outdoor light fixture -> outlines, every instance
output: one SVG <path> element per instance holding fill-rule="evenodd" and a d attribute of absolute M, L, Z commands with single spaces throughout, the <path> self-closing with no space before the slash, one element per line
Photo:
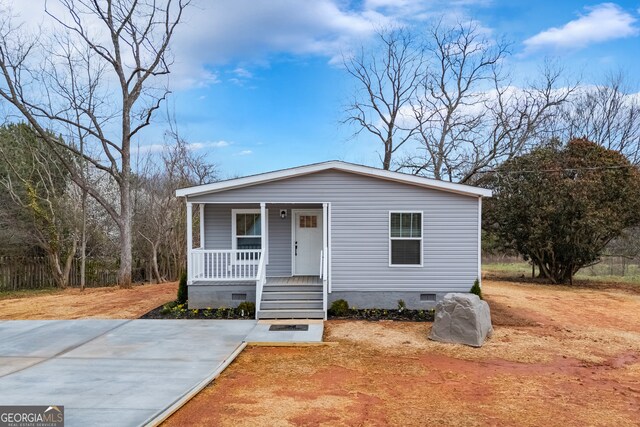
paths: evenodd
<path fill-rule="evenodd" d="M 281 219 L 286 219 L 287 215 L 287 211 L 286 210 L 282 210 L 281 209 L 280 214 Z"/>

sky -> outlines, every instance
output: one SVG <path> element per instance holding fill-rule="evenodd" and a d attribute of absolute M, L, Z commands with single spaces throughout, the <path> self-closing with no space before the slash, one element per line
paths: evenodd
<path fill-rule="evenodd" d="M 184 24 L 178 28 L 172 48 L 175 59 L 170 77 L 171 95 L 166 106 L 175 114 L 181 134 L 195 150 L 217 164 L 222 179 L 333 159 L 378 166 L 378 146 L 372 136 L 363 134 L 353 137 L 354 128 L 341 123 L 355 84 L 341 66 L 342 53 L 371 42 L 376 27 L 387 25 L 408 25 L 418 29 L 441 17 L 459 21 L 473 20 L 491 37 L 503 37 L 512 44 L 507 66 L 517 85 L 533 77 L 545 60 L 550 58 L 562 64 L 570 75 L 581 76 L 583 84 L 602 82 L 607 73 L 623 70 L 630 77 L 632 85 L 638 92 L 640 56 L 640 1 L 597 2 L 536 0 L 227 0 L 195 0 L 195 4 L 186 12 Z M 137 142 L 144 150 L 153 151 L 160 146 L 165 125 L 161 115 Z M 39 9 L 30 1 L 14 1 L 15 11 L 26 20 L 40 20 Z"/>

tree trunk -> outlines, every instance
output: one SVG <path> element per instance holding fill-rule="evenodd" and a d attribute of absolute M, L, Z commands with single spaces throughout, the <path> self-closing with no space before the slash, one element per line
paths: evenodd
<path fill-rule="evenodd" d="M 59 254 L 55 251 L 54 251 L 47 254 L 51 268 L 52 274 L 57 288 L 63 289 L 67 288 L 68 278 L 65 280 L 64 274 L 60 264 Z"/>
<path fill-rule="evenodd" d="M 74 258 L 76 254 L 77 246 L 77 242 L 74 238 L 72 248 L 69 252 L 65 261 L 64 270 L 62 270 L 64 287 L 66 288 L 69 284 L 70 280 L 70 274 L 72 267 Z"/>
<path fill-rule="evenodd" d="M 123 181 L 121 185 L 121 211 L 119 228 L 120 234 L 120 265 L 118 275 L 118 285 L 123 288 L 130 288 L 132 284 L 131 269 L 132 271 L 132 220 L 129 177 L 127 173 L 126 179 L 123 176 Z"/>
<path fill-rule="evenodd" d="M 150 246 L 152 246 L 152 264 L 153 274 L 155 277 L 157 283 L 162 283 L 163 281 L 159 271 L 158 264 L 158 249 L 157 251 L 158 243 L 154 243 Z"/>
<path fill-rule="evenodd" d="M 386 170 L 390 170 L 390 167 L 392 155 L 392 146 L 393 142 L 389 139 L 385 144 L 385 150 L 383 162 L 383 169 Z"/>
<path fill-rule="evenodd" d="M 86 284 L 86 222 L 86 213 L 87 191 L 83 189 L 82 192 L 82 219 L 81 242 L 81 250 L 80 281 L 80 290 L 84 291 Z"/>

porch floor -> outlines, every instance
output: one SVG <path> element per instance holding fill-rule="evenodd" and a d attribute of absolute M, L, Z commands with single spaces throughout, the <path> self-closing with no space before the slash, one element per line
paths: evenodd
<path fill-rule="evenodd" d="M 317 276 L 292 276 L 290 277 L 267 277 L 267 285 L 321 285 L 322 283 L 321 279 Z"/>
<path fill-rule="evenodd" d="M 322 280 L 317 276 L 292 276 L 290 277 L 267 277 L 267 285 L 289 285 L 293 286 L 300 285 L 322 285 Z M 222 286 L 245 285 L 255 285 L 256 281 L 211 281 L 199 280 L 195 279 L 192 285 L 215 285 Z"/>

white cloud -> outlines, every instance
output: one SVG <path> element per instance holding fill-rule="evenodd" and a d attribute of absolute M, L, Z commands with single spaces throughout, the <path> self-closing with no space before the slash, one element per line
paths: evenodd
<path fill-rule="evenodd" d="M 215 141 L 194 142 L 187 145 L 188 149 L 192 151 L 196 151 L 209 148 L 222 148 L 227 147 L 234 143 L 223 140 Z M 154 144 L 142 145 L 138 147 L 134 147 L 133 151 L 140 153 L 159 153 L 165 150 L 166 146 L 165 144 L 155 143 Z"/>
<path fill-rule="evenodd" d="M 237 154 L 237 155 L 242 156 L 250 155 L 254 153 L 253 152 L 252 150 L 243 150 L 238 153 Z"/>
<path fill-rule="evenodd" d="M 247 69 L 240 67 L 238 67 L 233 71 L 238 77 L 242 78 L 249 79 L 253 77 L 253 74 L 249 71 Z"/>
<path fill-rule="evenodd" d="M 271 0 L 267 1 L 245 0 L 194 0 L 194 4 L 186 10 L 182 25 L 177 28 L 172 43 L 173 62 L 170 77 L 172 89 L 207 87 L 227 79 L 220 70 L 220 66 L 228 66 L 233 76 L 229 81 L 241 84 L 255 76 L 250 70 L 253 65 L 267 66 L 274 54 L 324 56 L 332 63 L 340 63 L 342 52 L 347 52 L 353 47 L 367 41 L 378 27 L 403 24 L 432 18 L 442 14 L 460 13 L 465 7 L 484 3 L 490 0 L 433 0 L 365 0 L 358 2 L 343 0 Z M 33 27 L 41 23 L 52 25 L 52 20 L 44 15 L 44 0 L 8 0 L 14 7 L 17 13 Z M 51 2 L 51 7 L 59 7 L 56 2 Z M 98 32 L 101 26 L 97 24 L 95 28 Z"/>
<path fill-rule="evenodd" d="M 137 146 L 132 149 L 132 151 L 139 153 L 158 153 L 162 152 L 165 148 L 165 144 L 150 144 L 146 145 L 143 145 Z"/>
<path fill-rule="evenodd" d="M 637 19 L 617 5 L 612 3 L 604 3 L 599 5 L 587 8 L 587 14 L 579 17 L 558 28 L 553 28 L 543 31 L 524 41 L 527 50 L 533 50 L 546 47 L 557 48 L 582 48 L 594 43 L 633 36 L 638 34 L 638 29 L 634 25 Z"/>
<path fill-rule="evenodd" d="M 315 0 L 311 2 L 298 0 L 274 0 L 266 2 L 251 0 L 221 0 L 214 2 L 201 2 L 187 12 L 184 25 L 178 29 L 175 35 L 173 52 L 175 53 L 174 73 L 183 80 L 182 85 L 192 86 L 207 70 L 206 66 L 215 67 L 233 62 L 256 63 L 268 61 L 270 54 L 277 53 L 300 55 L 321 55 L 331 57 L 339 54 L 342 49 L 354 41 L 369 37 L 376 26 L 389 22 L 385 16 L 371 9 L 347 10 L 339 0 Z M 248 78 L 248 71 L 240 66 L 235 70 L 237 77 Z M 194 77 L 181 77 L 188 74 Z"/>

